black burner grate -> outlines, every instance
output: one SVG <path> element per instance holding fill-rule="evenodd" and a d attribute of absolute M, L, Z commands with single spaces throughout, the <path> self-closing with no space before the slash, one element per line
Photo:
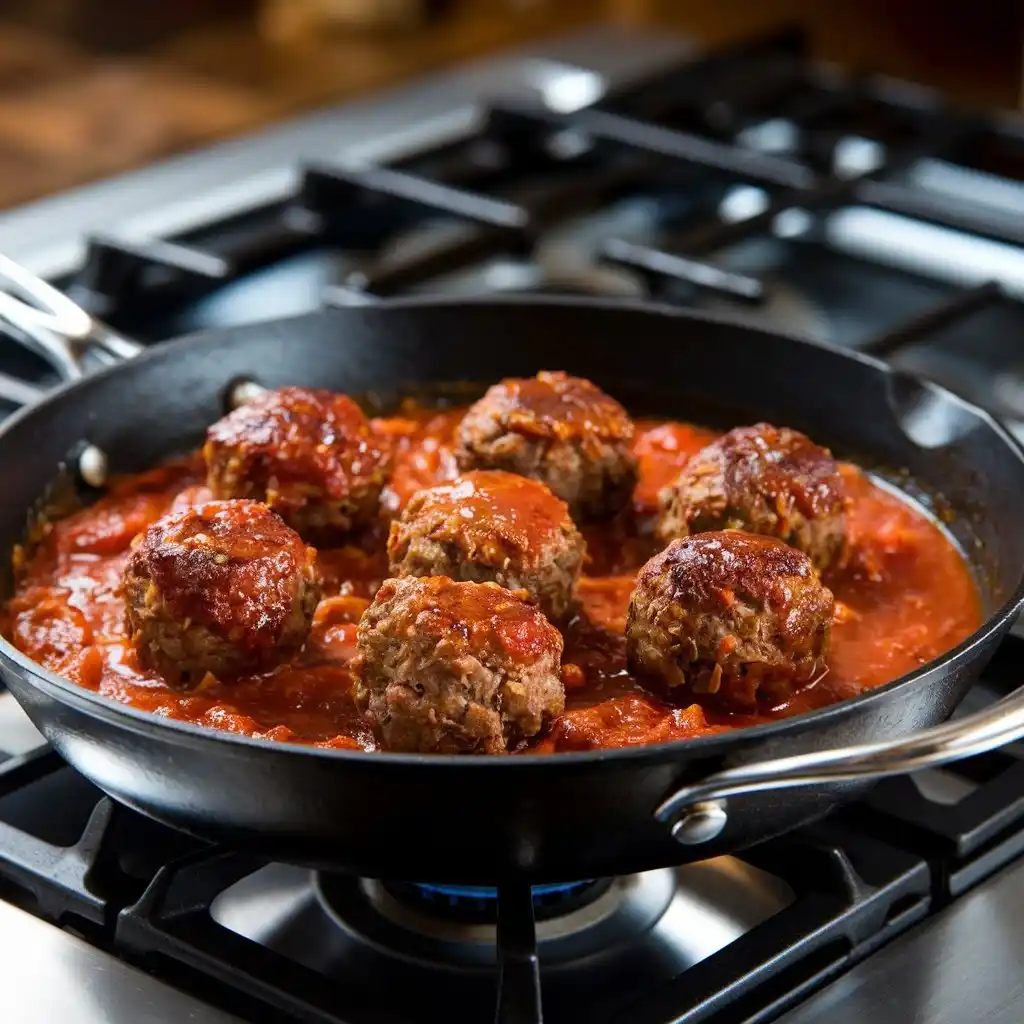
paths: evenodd
<path fill-rule="evenodd" d="M 564 114 L 511 103 L 495 104 L 466 138 L 405 158 L 392 167 L 306 167 L 293 199 L 180 237 L 138 245 L 107 238 L 93 240 L 75 288 L 78 297 L 127 330 L 138 326 L 141 304 L 150 320 L 160 301 L 200 295 L 293 253 L 325 245 L 345 252 L 347 268 L 323 291 L 325 300 L 337 303 L 363 302 L 425 287 L 457 271 L 496 257 L 528 258 L 547 232 L 568 218 L 613 204 L 621 196 L 647 190 L 692 196 L 694 206 L 676 227 L 670 221 L 656 246 L 617 236 L 601 238 L 592 260 L 636 272 L 652 293 L 677 299 L 703 293 L 754 306 L 770 298 L 773 284 L 756 274 L 726 269 L 716 257 L 731 246 L 773 233 L 793 210 L 820 218 L 851 204 L 1018 246 L 1024 241 L 1024 219 L 991 208 L 971 196 L 940 194 L 906 183 L 903 173 L 921 159 L 971 160 L 974 154 L 1021 146 L 1024 133 L 1015 123 L 953 109 L 937 93 L 881 79 L 847 78 L 808 64 L 800 38 L 789 33 L 694 62 L 594 107 Z M 919 312 L 910 329 L 903 326 L 865 339 L 861 347 L 886 354 L 1006 296 L 983 282 Z M 761 207 L 738 217 L 722 215 L 722 191 L 739 185 L 763 192 Z M 393 238 L 426 223 L 449 226 L 423 246 L 390 251 Z M 869 155 L 857 161 L 845 158 L 852 139 Z"/>
<path fill-rule="evenodd" d="M 929 874 L 924 860 L 876 840 L 824 825 L 761 846 L 744 860 L 789 884 L 796 894 L 793 904 L 665 986 L 626 1005 L 589 1008 L 587 1019 L 645 1021 L 718 1020 L 718 1013 L 729 1013 L 728 1019 L 762 1019 L 761 1014 L 788 1005 L 804 991 L 820 984 L 926 915 L 930 902 Z M 418 989 L 415 993 L 385 992 L 356 978 L 328 978 L 229 930 L 210 916 L 210 905 L 219 893 L 260 866 L 246 857 L 212 851 L 171 865 L 161 871 L 139 902 L 121 912 L 116 939 L 133 958 L 184 983 L 183 966 L 206 981 L 227 982 L 283 1012 L 304 1020 L 348 1022 L 376 1019 L 416 1019 L 409 1006 L 441 1006 L 444 990 Z M 539 1020 L 540 982 L 543 976 L 534 938 L 534 902 L 528 886 L 502 888 L 499 898 L 500 992 L 498 1020 L 518 1023 Z M 742 1018 L 732 1016 L 738 1004 L 750 1008 Z M 474 989 L 467 984 L 462 998 L 472 1001 Z"/>

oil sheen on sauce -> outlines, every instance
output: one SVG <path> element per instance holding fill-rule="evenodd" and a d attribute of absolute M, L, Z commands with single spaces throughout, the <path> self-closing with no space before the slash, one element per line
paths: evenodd
<path fill-rule="evenodd" d="M 4 620 L 4 633 L 30 657 L 81 686 L 158 715 L 242 734 L 329 747 L 375 749 L 374 735 L 353 705 L 350 669 L 359 617 L 388 571 L 384 547 L 388 522 L 418 489 L 452 479 L 456 473 L 451 441 L 463 410 L 429 411 L 410 404 L 397 416 L 374 420 L 374 429 L 394 447 L 394 476 L 383 497 L 381 523 L 346 547 L 318 551 L 324 591 L 305 650 L 295 661 L 267 674 L 226 683 L 209 680 L 191 693 L 173 692 L 157 675 L 141 669 L 126 635 L 119 581 L 132 538 L 163 514 L 209 500 L 198 454 L 113 483 L 101 501 L 55 524 L 24 566 Z M 582 750 L 685 739 L 823 707 L 899 677 L 947 651 L 977 628 L 981 619 L 980 600 L 966 564 L 942 531 L 917 509 L 849 465 L 842 468 L 849 496 L 850 556 L 845 567 L 824 577 L 838 600 L 826 675 L 782 706 L 764 709 L 756 716 L 729 716 L 694 705 L 667 705 L 627 673 L 623 636 L 627 606 L 636 570 L 655 552 L 650 529 L 659 491 L 715 433 L 683 422 L 640 420 L 634 444 L 641 470 L 632 510 L 615 522 L 585 528 L 590 556 L 579 589 L 581 612 L 567 629 L 563 667 L 568 709 L 530 751 Z"/>

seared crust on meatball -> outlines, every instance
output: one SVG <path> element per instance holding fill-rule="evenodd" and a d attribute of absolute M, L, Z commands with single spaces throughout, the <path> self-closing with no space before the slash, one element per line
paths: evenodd
<path fill-rule="evenodd" d="M 453 753 L 502 753 L 540 732 L 564 707 L 564 690 L 559 674 L 563 643 L 561 635 L 532 604 L 493 583 L 455 582 L 445 577 L 409 577 L 385 581 L 359 623 L 356 696 L 381 738 L 383 746 L 391 751 Z"/>
<path fill-rule="evenodd" d="M 611 516 L 629 503 L 638 476 L 637 461 L 632 450 L 634 426 L 624 408 L 589 381 L 559 372 L 540 372 L 535 378 L 502 380 L 469 409 L 459 427 L 457 458 L 461 469 L 499 469 L 540 480 L 569 505 L 574 518 L 595 519 Z"/>
<path fill-rule="evenodd" d="M 626 629 L 627 652 L 631 669 L 685 695 L 713 695 L 716 702 L 733 711 L 753 711 L 759 701 L 775 704 L 787 699 L 794 691 L 818 678 L 824 671 L 835 601 L 804 553 L 777 540 L 736 531 L 702 533 L 674 541 L 642 568 L 631 598 Z"/>
<path fill-rule="evenodd" d="M 477 471 L 464 474 L 452 483 L 415 493 L 400 520 L 392 522 L 388 544 L 391 576 L 445 576 L 464 581 L 492 581 L 509 590 L 525 590 L 549 618 L 561 619 L 573 605 L 574 589 L 582 567 L 586 544 L 569 515 L 568 507 L 541 482 L 501 471 Z"/>
<path fill-rule="evenodd" d="M 306 539 L 332 539 L 372 521 L 378 513 L 380 495 L 386 480 L 389 460 L 386 448 L 373 433 L 369 422 L 353 399 L 329 391 L 290 387 L 263 393 L 209 427 L 203 451 L 207 466 L 207 483 L 215 498 L 249 498 L 265 502 Z"/>
<path fill-rule="evenodd" d="M 186 687 L 199 683 L 207 673 L 223 679 L 270 668 L 304 645 L 321 592 L 315 569 L 315 553 L 273 512 L 258 502 L 237 500 L 212 502 L 161 518 L 135 539 L 122 579 L 128 633 L 134 640 L 141 664 L 160 673 L 172 685 Z"/>
<path fill-rule="evenodd" d="M 820 571 L 838 561 L 845 548 L 845 494 L 841 474 L 831 454 L 798 431 L 763 423 L 730 431 L 698 453 L 662 497 L 662 511 L 656 531 L 663 543 L 705 531 L 736 529 L 779 538 L 807 553 Z"/>

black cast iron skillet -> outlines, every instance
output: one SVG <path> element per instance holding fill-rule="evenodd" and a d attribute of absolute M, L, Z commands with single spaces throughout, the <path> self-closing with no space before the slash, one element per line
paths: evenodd
<path fill-rule="evenodd" d="M 898 681 L 824 710 L 748 730 L 658 746 L 542 756 L 486 757 L 427 756 L 324 750 L 239 737 L 159 718 L 97 696 L 46 671 L 4 641 L 0 643 L 2 676 L 34 722 L 69 763 L 119 801 L 172 825 L 277 859 L 358 872 L 362 875 L 487 884 L 518 874 L 532 881 L 580 879 L 622 874 L 733 851 L 821 815 L 876 777 L 967 756 L 1024 735 L 1024 695 L 940 728 L 982 669 L 1024 601 L 1024 531 L 1020 528 L 1024 459 L 1014 441 L 986 412 L 876 361 L 743 326 L 652 306 L 535 298 L 522 301 L 419 301 L 337 310 L 185 338 L 59 389 L 0 427 L 0 552 L 21 540 L 28 510 L 84 440 L 102 451 L 117 471 L 138 470 L 199 443 L 206 426 L 223 414 L 230 383 L 251 378 L 266 386 L 299 384 L 387 396 L 432 381 L 491 381 L 553 367 L 590 378 L 638 411 L 735 424 L 763 419 L 792 426 L 869 465 L 896 468 L 955 514 L 950 527 L 974 566 L 989 616 L 979 630 L 950 653 Z M 0 312 L 67 366 L 76 367 L 75 349 L 91 339 L 123 356 L 133 349 L 37 288 L 50 312 L 34 313 L 4 298 Z M 83 469 L 95 477 L 103 463 L 94 449 Z"/>

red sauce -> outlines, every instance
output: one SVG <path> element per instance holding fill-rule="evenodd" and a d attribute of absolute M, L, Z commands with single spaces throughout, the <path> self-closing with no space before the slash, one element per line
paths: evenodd
<path fill-rule="evenodd" d="M 386 573 L 387 520 L 418 490 L 455 477 L 452 437 L 463 411 L 428 412 L 409 407 L 402 416 L 374 421 L 374 431 L 393 448 L 394 467 L 380 523 L 347 547 L 318 552 L 324 592 L 306 649 L 294 662 L 268 674 L 226 684 L 210 681 L 191 693 L 172 692 L 159 677 L 140 668 L 125 634 L 118 584 L 133 536 L 172 508 L 187 508 L 208 499 L 200 460 L 195 456 L 115 483 L 99 503 L 55 524 L 20 575 L 18 590 L 8 606 L 4 632 L 24 653 L 82 686 L 159 715 L 264 738 L 329 746 L 374 749 L 374 738 L 352 703 L 350 670 L 358 619 Z M 838 601 L 827 675 L 783 705 L 752 716 L 722 715 L 697 706 L 673 707 L 656 698 L 626 672 L 623 632 L 634 572 L 655 550 L 650 534 L 657 493 L 714 434 L 688 424 L 639 421 L 634 445 L 641 467 L 632 515 L 585 530 L 591 556 L 579 590 L 583 612 L 566 630 L 563 672 L 568 709 L 534 751 L 579 750 L 685 739 L 819 708 L 895 679 L 943 653 L 975 630 L 982 620 L 979 597 L 965 562 L 943 532 L 917 509 L 849 465 L 842 468 L 849 497 L 850 555 L 846 567 L 825 575 Z"/>

